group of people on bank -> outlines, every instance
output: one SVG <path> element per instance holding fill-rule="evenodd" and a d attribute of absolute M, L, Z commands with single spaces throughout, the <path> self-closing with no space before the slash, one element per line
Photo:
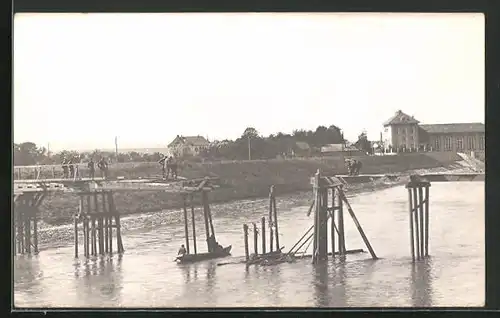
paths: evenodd
<path fill-rule="evenodd" d="M 348 175 L 352 176 L 355 175 L 359 175 L 360 170 L 362 166 L 362 165 L 361 161 L 354 159 L 349 158 L 344 160 L 348 171 Z"/>
<path fill-rule="evenodd" d="M 170 174 L 174 180 L 177 179 L 177 171 L 178 165 L 176 161 L 173 156 L 169 156 L 163 155 L 161 159 L 157 162 L 161 165 L 163 180 L 167 180 L 169 177 Z"/>

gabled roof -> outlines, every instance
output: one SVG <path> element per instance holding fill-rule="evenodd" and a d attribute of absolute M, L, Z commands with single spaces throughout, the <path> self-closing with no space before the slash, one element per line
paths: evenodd
<path fill-rule="evenodd" d="M 169 147 L 174 145 L 178 143 L 181 143 L 186 145 L 199 146 L 206 146 L 210 144 L 210 142 L 205 138 L 201 136 L 177 136 L 169 145 Z"/>
<path fill-rule="evenodd" d="M 436 134 L 457 133 L 485 133 L 485 127 L 483 123 L 452 123 L 450 124 L 440 124 L 420 125 L 421 128 L 430 134 Z"/>
<path fill-rule="evenodd" d="M 383 126 L 386 126 L 400 124 L 417 124 L 420 122 L 417 120 L 412 116 L 410 116 L 404 113 L 400 110 L 398 110 L 392 117 L 385 122 L 384 122 Z"/>

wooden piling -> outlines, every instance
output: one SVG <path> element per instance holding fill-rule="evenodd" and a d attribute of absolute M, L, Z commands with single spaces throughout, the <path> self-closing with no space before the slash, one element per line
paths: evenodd
<path fill-rule="evenodd" d="M 419 206 L 418 197 L 418 193 L 416 188 L 412 186 L 413 196 L 413 214 L 415 226 L 415 238 L 416 240 L 415 245 L 416 255 L 416 259 L 419 260 L 421 259 L 420 250 L 419 245 L 420 247 L 420 233 L 418 215 L 418 204 Z"/>
<path fill-rule="evenodd" d="M 318 169 L 315 175 L 314 180 L 314 195 L 315 205 L 313 233 L 313 246 L 312 263 L 316 263 L 317 259 L 318 237 L 318 228 L 319 224 L 318 219 L 319 214 L 318 211 L 320 210 L 321 206 L 321 201 L 320 203 L 321 198 L 320 191 L 320 174 L 319 169 Z"/>
<path fill-rule="evenodd" d="M 115 220 L 116 233 L 117 239 L 117 245 L 118 253 L 121 253 L 120 254 L 124 252 L 123 242 L 122 241 L 121 230 L 120 217 L 119 213 L 116 209 L 114 202 L 113 194 L 112 192 L 108 192 L 108 198 L 110 213 L 114 216 Z"/>
<path fill-rule="evenodd" d="M 338 187 L 337 191 L 338 195 L 338 222 L 339 250 L 339 255 L 344 256 L 346 251 L 345 239 L 344 224 L 343 202 L 342 193 L 342 189 Z"/>
<path fill-rule="evenodd" d="M 410 241 L 411 251 L 412 261 L 415 262 L 415 249 L 414 245 L 415 245 L 414 233 L 414 229 L 413 210 L 414 210 L 413 206 L 412 193 L 412 189 L 408 187 L 408 193 L 409 211 L 409 215 L 410 235 Z"/>
<path fill-rule="evenodd" d="M 83 198 L 80 194 L 79 206 L 78 209 L 78 213 L 74 218 L 74 248 L 75 258 L 78 258 L 79 238 L 78 227 L 78 223 L 79 219 L 82 215 L 83 211 Z"/>
<path fill-rule="evenodd" d="M 90 252 L 90 232 L 89 219 L 92 212 L 91 199 L 90 195 L 87 195 L 87 207 L 86 211 L 87 211 L 86 215 L 84 218 L 85 231 L 84 229 L 85 236 L 85 240 L 84 245 L 85 243 L 85 257 L 89 258 Z"/>
<path fill-rule="evenodd" d="M 208 215 L 205 202 L 205 193 L 203 190 L 202 195 L 202 199 L 203 211 L 205 228 L 206 238 L 208 252 L 212 252 L 210 241 L 209 223 L 208 219 Z"/>
<path fill-rule="evenodd" d="M 316 211 L 317 228 L 316 233 L 316 249 L 314 254 L 315 262 L 326 259 L 328 253 L 327 244 L 328 246 L 327 229 L 328 225 L 327 221 L 328 213 L 327 209 L 328 203 L 328 188 L 320 188 L 318 191 Z"/>
<path fill-rule="evenodd" d="M 193 236 L 193 242 L 194 254 L 197 254 L 197 250 L 196 235 L 195 215 L 194 206 L 194 198 L 193 194 L 190 195 L 191 211 L 192 226 Z"/>
<path fill-rule="evenodd" d="M 93 214 L 91 217 L 91 243 L 92 245 L 91 250 L 91 254 L 92 256 L 96 256 L 97 254 L 97 237 L 96 222 L 96 218 Z"/>
<path fill-rule="evenodd" d="M 273 252 L 274 250 L 274 246 L 273 221 L 273 204 L 271 195 L 271 191 L 270 193 L 269 204 L 269 214 L 268 218 L 269 222 L 269 230 L 270 242 L 269 240 L 270 248 L 270 252 Z"/>
<path fill-rule="evenodd" d="M 332 187 L 331 192 L 332 197 L 331 201 L 332 205 L 331 216 L 331 243 L 332 257 L 335 258 L 335 238 L 336 234 L 335 227 L 335 212 L 336 208 L 335 204 L 336 204 L 335 200 L 336 194 L 336 189 Z"/>
<path fill-rule="evenodd" d="M 247 263 L 249 260 L 249 256 L 248 239 L 248 225 L 246 224 L 243 225 L 244 235 L 244 239 L 245 257 Z"/>
<path fill-rule="evenodd" d="M 29 254 L 31 254 L 31 223 L 30 216 L 29 214 L 25 215 L 25 227 L 26 251 Z M 25 209 L 28 209 L 28 205 L 27 206 L 26 204 Z"/>
<path fill-rule="evenodd" d="M 106 194 L 103 190 L 103 192 L 101 192 L 102 210 L 102 214 L 98 215 L 99 219 L 99 245 L 101 245 L 101 241 L 104 241 L 104 251 L 100 253 L 101 255 L 109 253 L 109 246 L 110 242 L 109 235 L 109 225 L 110 227 L 106 204 Z M 96 202 L 97 200 L 97 195 L 96 197 Z M 97 206 L 97 201 L 96 204 Z"/>
<path fill-rule="evenodd" d="M 266 233 L 265 228 L 266 224 L 265 217 L 262 217 L 261 222 L 261 229 L 262 247 L 262 253 L 265 254 L 266 254 Z"/>
<path fill-rule="evenodd" d="M 185 242 L 186 246 L 187 254 L 190 254 L 189 237 L 188 221 L 187 212 L 187 196 L 185 195 L 182 196 L 183 202 L 183 208 L 184 224 L 185 238 Z"/>
<path fill-rule="evenodd" d="M 271 193 L 272 197 L 271 202 L 272 200 L 273 216 L 273 220 L 276 245 L 276 251 L 279 251 L 280 249 L 279 236 L 278 219 L 277 214 L 276 199 L 274 190 L 274 186 L 275 185 L 271 186 Z"/>
<path fill-rule="evenodd" d="M 38 254 L 39 250 L 38 249 L 38 211 L 34 211 L 33 220 L 33 241 L 34 253 L 37 254 Z"/>
<path fill-rule="evenodd" d="M 425 188 L 425 230 L 426 228 L 425 235 L 425 255 L 427 258 L 428 254 L 429 232 L 429 189 L 430 185 L 426 185 Z"/>
<path fill-rule="evenodd" d="M 424 231 L 425 231 L 424 212 L 424 201 L 423 190 L 422 186 L 418 186 L 418 195 L 419 207 L 418 211 L 419 215 L 420 231 L 420 247 L 419 245 L 420 253 L 421 257 L 423 258 L 425 254 L 424 251 L 425 236 Z"/>
<path fill-rule="evenodd" d="M 254 243 L 254 251 L 255 255 L 258 255 L 258 236 L 257 227 L 256 223 L 253 223 L 253 227 Z"/>

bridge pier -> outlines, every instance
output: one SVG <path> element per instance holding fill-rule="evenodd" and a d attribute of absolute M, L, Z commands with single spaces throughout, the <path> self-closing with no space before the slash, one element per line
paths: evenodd
<path fill-rule="evenodd" d="M 85 257 L 109 254 L 113 254 L 113 235 L 116 239 L 117 253 L 123 253 L 124 251 L 121 233 L 120 214 L 116 209 L 114 204 L 113 191 L 101 190 L 103 191 L 88 191 L 78 193 L 80 199 L 78 212 L 75 216 L 74 234 L 75 254 L 75 258 L 78 258 L 79 242 L 78 224 L 81 219 L 83 226 L 83 253 Z"/>
<path fill-rule="evenodd" d="M 412 262 L 422 260 L 428 256 L 429 224 L 429 189 L 431 185 L 429 181 L 423 178 L 416 176 L 411 176 L 410 181 L 406 186 L 408 191 L 409 203 L 410 242 Z"/>
<path fill-rule="evenodd" d="M 312 236 L 313 240 L 313 247 L 312 262 L 315 264 L 327 260 L 329 254 L 333 257 L 337 254 L 342 256 L 347 254 L 345 243 L 344 218 L 344 203 L 373 259 L 378 259 L 358 220 L 343 191 L 343 184 L 337 177 L 322 177 L 318 169 L 312 181 L 315 193 L 315 210 L 314 217 L 313 234 L 303 242 L 303 246 Z M 328 254 L 328 219 L 331 218 L 331 235 L 330 239 L 332 252 Z M 338 239 L 338 253 L 336 253 L 335 248 L 336 236 Z M 335 214 L 336 210 L 338 215 L 337 226 L 335 220 Z M 328 206 L 329 202 L 332 202 L 332 206 Z"/>
<path fill-rule="evenodd" d="M 45 192 L 27 192 L 25 193 L 14 195 L 14 218 L 15 216 L 14 224 L 13 251 L 14 255 L 19 254 L 38 254 L 38 219 L 39 207 L 45 196 Z"/>

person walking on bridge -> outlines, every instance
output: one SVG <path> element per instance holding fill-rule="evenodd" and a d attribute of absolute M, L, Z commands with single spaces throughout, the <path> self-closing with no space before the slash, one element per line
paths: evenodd
<path fill-rule="evenodd" d="M 98 166 L 101 172 L 101 176 L 105 179 L 107 179 L 107 176 L 108 164 L 105 158 L 103 157 L 102 156 L 99 162 L 98 161 Z"/>
<path fill-rule="evenodd" d="M 69 161 L 68 159 L 69 171 L 69 176 L 70 178 L 74 178 L 75 176 L 74 161 L 74 157 L 70 157 Z"/>
<path fill-rule="evenodd" d="M 93 181 L 95 174 L 95 164 L 92 157 L 91 156 L 90 160 L 87 165 L 89 169 L 89 175 L 90 179 L 92 179 Z"/>
<path fill-rule="evenodd" d="M 68 161 L 65 156 L 64 158 L 63 156 L 62 164 L 63 174 L 63 178 L 66 179 L 68 178 Z"/>
<path fill-rule="evenodd" d="M 355 163 L 354 171 L 354 175 L 359 175 L 361 167 L 362 167 L 362 165 L 361 161 L 357 160 Z"/>

